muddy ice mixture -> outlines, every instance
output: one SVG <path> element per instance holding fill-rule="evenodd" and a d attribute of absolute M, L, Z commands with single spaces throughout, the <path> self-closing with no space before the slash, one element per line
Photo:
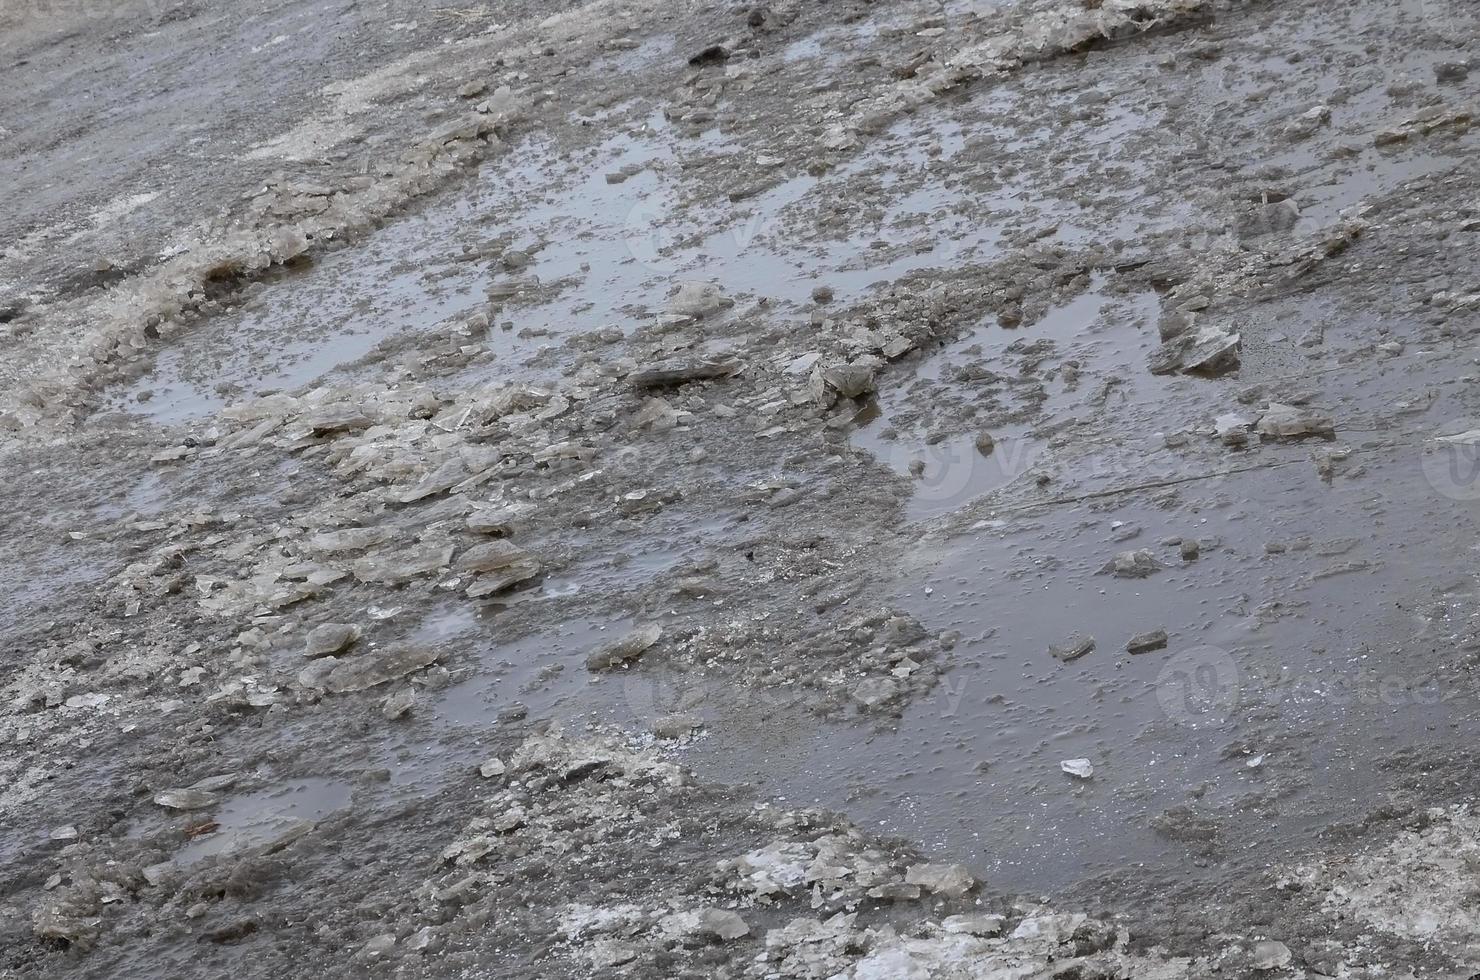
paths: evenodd
<path fill-rule="evenodd" d="M 797 978 L 1473 978 L 1480 971 L 1480 181 L 1480 8 L 1468 0 L 696 0 L 0 2 L 0 977 Z"/>

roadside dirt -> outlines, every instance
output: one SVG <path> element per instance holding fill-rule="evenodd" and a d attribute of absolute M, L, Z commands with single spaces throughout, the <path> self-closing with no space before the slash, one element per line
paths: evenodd
<path fill-rule="evenodd" d="M 1480 169 L 1474 150 L 1476 12 L 1460 2 L 1137 0 L 865 4 L 225 5 L 0 5 L 0 179 L 7 183 L 0 271 L 1 638 L 0 975 L 848 977 L 1471 977 L 1477 963 L 1475 775 L 1480 596 L 1472 569 L 1477 512 Z"/>

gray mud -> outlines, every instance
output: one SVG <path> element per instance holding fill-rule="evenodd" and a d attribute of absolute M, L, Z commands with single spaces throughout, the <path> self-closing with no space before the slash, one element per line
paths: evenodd
<path fill-rule="evenodd" d="M 9 240 L 0 261 L 3 666 L 0 975 L 879 977 L 1469 976 L 1475 969 L 1473 763 L 1480 594 L 1474 575 L 1477 313 L 1474 10 L 1446 0 L 1250 3 L 1222 0 L 699 6 L 603 1 L 555 7 L 230 8 L 0 9 L 13 121 L 0 117 Z"/>

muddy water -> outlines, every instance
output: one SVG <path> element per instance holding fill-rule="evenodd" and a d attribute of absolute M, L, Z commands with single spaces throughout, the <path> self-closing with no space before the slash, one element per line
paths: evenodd
<path fill-rule="evenodd" d="M 1187 383 L 1149 375 L 1142 366 L 1158 342 L 1154 322 L 1161 301 L 1151 292 L 1123 298 L 1105 295 L 1106 275 L 1097 273 L 1086 292 L 1053 309 L 1033 324 L 1009 331 L 990 320 L 928 358 L 880 398 L 879 417 L 854 432 L 851 442 L 916 482 L 905 515 L 914 522 L 953 513 L 984 494 L 1029 476 L 1045 454 L 1053 422 L 1094 416 L 1130 402 L 1148 405 Z M 975 364 L 998 364 L 1005 351 L 1042 342 L 1052 345 L 1053 359 L 1086 365 L 1088 378 L 1067 382 L 1062 375 L 1046 383 L 1041 412 L 1028 419 L 1010 409 L 996 413 L 1007 421 L 984 418 L 978 428 L 963 433 L 931 431 L 931 420 L 916 408 L 952 391 L 952 380 Z M 990 437 L 990 446 L 978 442 L 982 433 Z"/>
<path fill-rule="evenodd" d="M 749 779 L 794 803 L 818 803 L 972 861 L 996 888 L 1051 890 L 1128 862 L 1175 869 L 1213 845 L 1259 857 L 1369 799 L 1385 785 L 1366 760 L 1446 728 L 1472 736 L 1476 713 L 1467 689 L 1440 678 L 1441 703 L 1429 705 L 1400 649 L 1424 628 L 1415 613 L 1455 583 L 1429 579 L 1427 559 L 1406 547 L 1450 515 L 1405 453 L 1373 456 L 1361 484 L 1329 486 L 1317 477 L 1307 446 L 1267 447 L 1258 459 L 1288 465 L 1161 493 L 1129 493 L 1035 510 L 1016 506 L 1009 491 L 1029 473 L 1055 467 L 1067 495 L 1188 473 L 1159 437 L 1233 408 L 1229 387 L 1146 375 L 1156 296 L 1109 296 L 1103 275 L 1087 292 L 1012 334 L 989 323 L 897 379 L 881 401 L 882 417 L 852 441 L 903 474 L 924 463 L 906 514 L 923 536 L 882 590 L 933 630 L 960 633 L 950 670 L 932 696 L 876 731 L 818 721 L 784 699 L 733 692 L 704 701 L 711 734 L 687 754 L 706 775 Z M 1197 208 L 1133 185 L 1096 183 L 1126 146 L 1157 137 L 1158 118 L 1117 103 L 1028 126 L 1002 123 L 1015 104 L 1006 95 L 971 126 L 941 117 L 902 124 L 850 165 L 823 177 L 781 174 L 767 190 L 701 214 L 683 206 L 682 161 L 689 152 L 744 155 L 717 133 L 692 143 L 674 135 L 660 115 L 558 163 L 555 148 L 530 145 L 521 164 L 489 167 L 473 197 L 440 203 L 394 226 L 350 259 L 330 256 L 298 278 L 291 295 L 245 311 L 191 363 L 167 361 L 133 391 L 156 390 L 140 409 L 168 422 L 207 413 L 233 397 L 313 382 L 402 331 L 421 331 L 483 306 L 488 286 L 523 283 L 494 310 L 493 360 L 467 377 L 509 378 L 526 356 L 568 332 L 653 317 L 678 278 L 715 279 L 733 294 L 800 308 L 821 283 L 845 301 L 925 268 L 990 257 L 1010 222 L 1039 219 L 1071 243 L 1134 235 L 1185 221 Z M 646 725 L 662 709 L 715 693 L 646 672 L 592 679 L 583 657 L 631 625 L 629 617 L 570 618 L 545 633 L 510 641 L 470 606 L 430 616 L 422 639 L 477 645 L 479 669 L 426 699 L 443 732 L 391 744 L 384 757 L 396 785 L 417 788 L 448 766 L 477 759 L 483 732 L 521 703 L 534 715 Z M 1012 357 L 1012 344 L 1039 340 L 1085 367 L 1079 386 L 1048 377 L 1042 413 L 1020 421 L 983 420 L 997 447 L 982 455 L 975 434 L 935 426 L 928 399 L 960 387 L 953 366 Z M 1326 163 L 1297 150 L 1275 162 L 1302 176 L 1302 220 L 1317 226 L 1361 199 L 1446 165 L 1444 152 L 1402 147 Z M 557 601 L 603 577 L 665 573 L 675 557 L 659 549 L 547 583 L 517 601 Z M 1023 161 L 1061 149 L 1067 132 L 1075 141 L 1055 173 L 1097 203 L 1089 209 L 1041 184 L 1042 168 L 1003 166 L 986 179 L 982 139 L 997 139 Z M 1266 323 L 1251 329 L 1247 379 L 1300 373 L 1306 356 Z M 1099 571 L 1118 550 L 1149 548 L 1164 567 L 1146 579 L 1122 580 Z M 495 239 L 532 257 L 527 269 L 464 258 L 462 250 Z M 1348 418 L 1381 415 L 1386 406 L 1337 387 L 1321 393 Z M 1044 423 L 1112 415 L 1112 430 L 1091 426 L 1079 448 Z M 1067 665 L 1047 653 L 1075 631 L 1095 636 L 1095 651 Z M 1162 628 L 1168 647 L 1132 657 L 1123 650 L 1131 635 Z M 1063 759 L 1089 758 L 1096 775 L 1082 782 L 1060 771 Z M 1208 816 L 1214 827 L 1157 817 L 1180 806 Z M 244 799 L 244 827 L 276 802 Z M 1172 539 L 1199 539 L 1199 557 L 1187 562 Z M 264 371 L 253 350 L 284 354 Z M 1288 323 L 1309 323 L 1311 311 L 1289 310 Z M 1355 689 L 1367 677 L 1387 694 Z"/>
<path fill-rule="evenodd" d="M 959 633 L 949 670 L 935 691 L 893 725 L 825 724 L 777 692 L 736 692 L 658 668 L 594 676 L 584 669 L 585 655 L 631 628 L 630 617 L 567 617 L 560 626 L 515 640 L 501 638 L 498 613 L 455 602 L 419 623 L 412 639 L 474 649 L 478 667 L 417 709 L 439 734 L 419 730 L 378 757 L 402 791 L 418 793 L 481 759 L 489 732 L 512 711 L 577 725 L 593 720 L 642 731 L 669 711 L 691 709 L 705 715 L 709 733 L 684 753 L 705 775 L 750 780 L 791 802 L 840 808 L 862 821 L 972 862 L 994 887 L 1051 891 L 1128 863 L 1169 870 L 1216 855 L 1262 860 L 1384 790 L 1386 777 L 1366 764 L 1374 755 L 1477 728 L 1472 691 L 1448 677 L 1429 685 L 1401 652 L 1435 623 L 1423 610 L 1456 585 L 1429 572 L 1458 558 L 1414 553 L 1404 545 L 1451 509 L 1428 483 L 1412 445 L 1392 453 L 1370 437 L 1376 404 L 1337 383 L 1315 396 L 1344 420 L 1356 445 L 1375 443 L 1361 481 L 1325 483 L 1309 457 L 1324 444 L 1269 444 L 1252 456 L 1217 447 L 1212 463 L 1269 467 L 1156 491 L 1129 492 L 1035 508 L 985 489 L 917 514 L 923 535 L 882 588 L 933 630 Z M 1148 295 L 1114 295 L 1097 279 L 1092 289 L 1016 332 L 988 324 L 917 366 L 909 383 L 938 384 L 957 362 L 1034 336 L 1088 367 L 1077 388 L 1054 387 L 1043 414 L 1080 410 L 1095 375 L 1135 374 L 1151 327 Z M 1143 372 L 1114 387 L 1124 396 L 1109 408 L 1128 445 L 1150 444 L 1156 434 L 1229 408 L 1218 382 L 1152 377 Z M 654 546 L 555 576 L 514 600 L 559 602 L 575 589 L 660 576 L 694 549 Z M 1118 462 L 1076 457 L 1066 497 L 1183 474 L 1188 465 L 1150 453 Z M 1101 569 L 1119 551 L 1145 548 L 1161 567 L 1146 579 L 1119 579 Z M 1074 632 L 1094 636 L 1095 651 L 1066 665 L 1047 653 Z M 1130 656 L 1126 640 L 1157 628 L 1170 635 L 1166 648 Z M 1082 782 L 1060 771 L 1062 760 L 1089 758 L 1095 777 Z M 1044 445 L 1033 460 L 1053 465 L 1065 447 Z M 1435 378 L 1432 363 L 1392 367 Z M 1197 557 L 1183 558 L 1181 539 L 1199 542 Z M 905 411 L 907 399 L 886 394 L 884 402 Z M 1176 417 L 1168 417 L 1167 393 L 1177 392 Z"/>
<path fill-rule="evenodd" d="M 351 788 L 345 781 L 314 777 L 286 781 L 270 788 L 233 796 L 212 812 L 211 821 L 219 826 L 209 833 L 197 836 L 174 857 L 176 863 L 187 865 L 208 856 L 237 852 L 267 844 L 305 823 L 317 822 L 350 804 Z"/>
<path fill-rule="evenodd" d="M 1480 734 L 1475 689 L 1463 675 L 1427 675 L 1411 651 L 1422 628 L 1415 611 L 1457 585 L 1429 571 L 1445 564 L 1403 548 L 1432 514 L 1405 512 L 1406 502 L 1433 498 L 1408 458 L 1373 470 L 1366 487 L 1330 489 L 1305 465 L 1261 472 L 1224 491 L 1242 504 L 1140 496 L 990 519 L 971 532 L 940 541 L 923 540 L 895 579 L 896 600 L 933 628 L 960 632 L 951 669 L 929 699 L 908 709 L 896 728 L 863 735 L 853 729 L 796 726 L 783 716 L 736 723 L 695 754 L 722 773 L 752 779 L 795 802 L 841 806 L 856 818 L 970 859 L 995 885 L 1011 889 L 1059 889 L 1094 873 L 1140 862 L 1165 869 L 1198 860 L 1205 845 L 1256 861 L 1380 794 L 1391 777 L 1370 767 L 1371 760 L 1406 746 Z M 1099 572 L 1115 551 L 1147 547 L 1165 567 L 1146 579 L 1122 579 Z M 1047 652 L 1075 632 L 1095 638 L 1094 652 L 1064 665 Z M 1124 648 L 1131 636 L 1157 629 L 1169 633 L 1167 648 L 1132 656 Z M 1178 806 L 1208 815 L 1216 831 L 1155 822 Z M 1059 770 L 1062 760 L 1089 758 L 1094 779 L 1078 781 Z M 1169 540 L 1193 536 L 1205 542 L 1198 559 L 1185 562 Z M 750 727 L 783 725 L 792 737 L 779 741 Z M 770 747 L 762 765 L 746 756 L 757 739 Z M 1266 543 L 1298 550 L 1266 555 Z"/>
<path fill-rule="evenodd" d="M 989 258 L 1006 223 L 1019 215 L 1028 196 L 1022 181 L 977 186 L 969 183 L 963 126 L 953 121 L 900 123 L 865 153 L 827 177 L 779 176 L 771 186 L 740 202 L 691 207 L 681 197 L 683 161 L 696 156 L 734 156 L 737 166 L 755 167 L 747 153 L 714 130 L 695 138 L 681 138 L 657 112 L 639 127 L 568 155 L 555 145 L 533 142 L 488 165 L 475 186 L 393 223 L 362 246 L 329 254 L 306 269 L 284 273 L 249 289 L 239 310 L 214 318 L 185 344 L 165 352 L 152 372 L 117 394 L 117 404 L 168 425 L 198 418 L 238 401 L 273 391 L 298 389 L 364 358 L 386 340 L 451 325 L 474 311 L 487 310 L 494 327 L 473 339 L 488 351 L 465 377 L 471 382 L 518 378 L 525 359 L 567 334 L 614 324 L 626 328 L 659 314 L 676 283 L 689 278 L 716 281 L 733 296 L 763 299 L 779 308 L 804 306 L 817 285 L 827 285 L 841 303 L 917 271 Z M 863 199 L 872 202 L 842 236 L 826 229 Z M 529 264 L 500 262 L 504 251 L 527 254 Z M 1102 140 L 1113 139 L 1129 124 L 1117 118 Z"/>
<path fill-rule="evenodd" d="M 1167 870 L 1217 857 L 1260 862 L 1374 801 L 1394 777 L 1371 762 L 1396 750 L 1480 735 L 1480 692 L 1462 671 L 1432 669 L 1431 649 L 1450 649 L 1473 625 L 1476 586 L 1470 576 L 1456 576 L 1477 518 L 1472 506 L 1431 471 L 1423 446 L 1433 432 L 1464 430 L 1454 398 L 1464 362 L 1428 350 L 1389 365 L 1382 385 L 1354 386 L 1336 372 L 1310 372 L 1301 380 L 1309 398 L 1336 413 L 1340 442 L 1352 450 L 1352 479 L 1324 480 L 1314 462 L 1325 443 L 1268 443 L 1254 456 L 1217 448 L 1204 469 L 1259 468 L 1165 488 L 1083 497 L 1192 472 L 1188 463 L 1159 463 L 1156 451 L 1125 457 L 1125 448 L 1159 445 L 1158 435 L 1232 407 L 1227 387 L 1190 379 L 1156 379 L 1105 410 L 1123 448 L 1094 447 L 1057 505 L 1028 507 L 1005 489 L 977 500 L 994 478 L 959 477 L 960 495 L 913 506 L 923 537 L 899 564 L 891 597 L 931 628 L 959 633 L 951 668 L 930 698 L 874 732 L 800 723 L 782 710 L 727 722 L 695 756 L 701 767 L 754 780 L 793 801 L 843 807 L 855 817 L 937 847 L 941 855 L 969 855 L 988 881 L 1008 889 L 1055 889 L 1128 864 Z M 1450 393 L 1425 410 L 1388 418 L 1406 376 Z M 1146 578 L 1119 578 L 1103 570 L 1116 552 L 1146 548 L 1160 567 Z M 1064 664 L 1048 653 L 1076 633 L 1094 637 L 1094 651 Z M 1167 647 L 1132 656 L 1125 649 L 1130 637 L 1159 629 L 1168 633 Z M 1082 758 L 1094 765 L 1094 778 L 1081 781 L 1060 771 L 1061 761 Z M 1063 309 L 1080 312 L 1078 328 L 1093 336 L 1092 293 Z M 1127 330 L 1101 318 L 1098 330 L 1124 341 Z M 1436 546 L 1435 526 L 1464 529 Z M 1197 540 L 1197 556 L 1183 556 L 1180 541 Z M 947 373 L 927 361 L 916 378 Z M 751 758 L 755 745 L 767 746 L 763 764 Z M 1134 369 L 1110 356 L 1107 370 Z M 930 521 L 961 509 L 964 519 Z"/>

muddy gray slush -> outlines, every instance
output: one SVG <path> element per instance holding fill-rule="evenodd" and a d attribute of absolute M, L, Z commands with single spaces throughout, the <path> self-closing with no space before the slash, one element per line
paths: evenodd
<path fill-rule="evenodd" d="M 107 5 L 0 3 L 0 483 L 0 977 L 703 977 L 833 980 L 1006 977 L 1472 977 L 1480 968 L 1475 882 L 1480 593 L 1473 574 L 1480 422 L 1475 38 L 1480 11 L 1460 0 L 1015 0 L 710 4 L 645 0 L 374 7 L 135 0 Z"/>

